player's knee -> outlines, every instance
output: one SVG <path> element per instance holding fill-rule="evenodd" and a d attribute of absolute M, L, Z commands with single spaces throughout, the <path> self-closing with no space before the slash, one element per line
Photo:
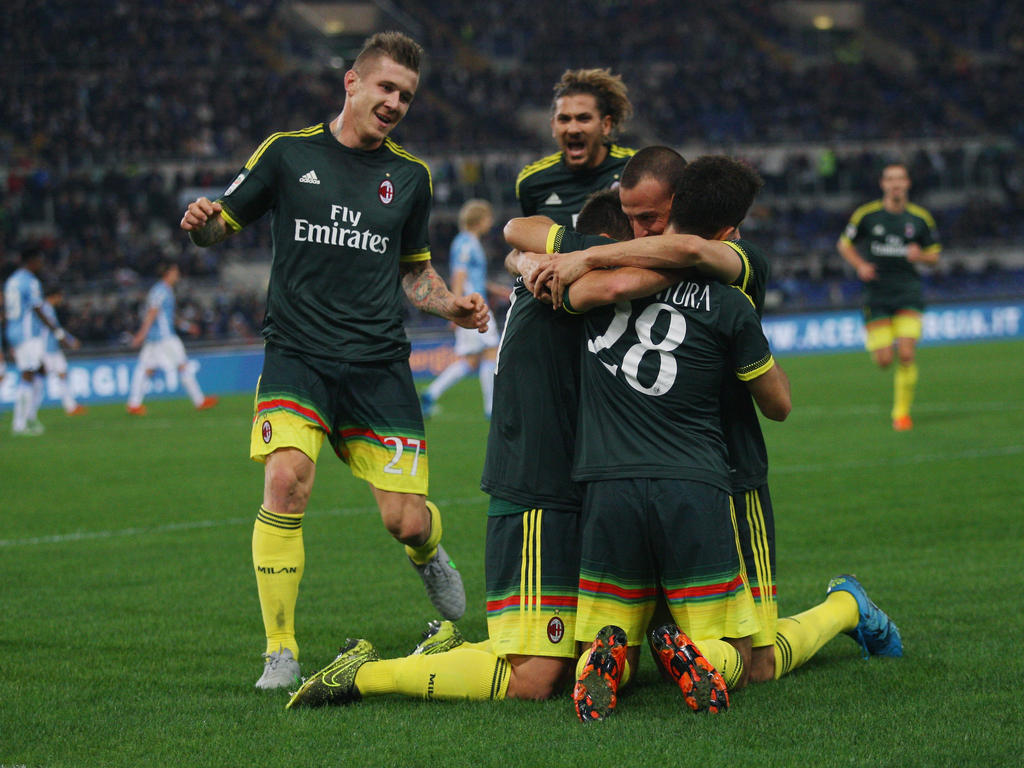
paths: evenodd
<path fill-rule="evenodd" d="M 884 369 L 890 366 L 893 360 L 893 353 L 891 348 L 884 348 L 886 349 L 877 350 L 873 353 L 874 361 L 880 368 Z"/>
<path fill-rule="evenodd" d="M 310 495 L 310 484 L 294 466 L 285 462 L 268 462 L 265 468 L 265 505 L 279 514 L 300 514 L 304 512 Z"/>

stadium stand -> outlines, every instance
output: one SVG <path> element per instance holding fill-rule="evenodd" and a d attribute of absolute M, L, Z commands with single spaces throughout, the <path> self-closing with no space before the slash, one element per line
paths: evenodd
<path fill-rule="evenodd" d="M 895 156 L 910 162 L 916 198 L 936 215 L 948 256 L 927 284 L 931 301 L 1018 294 L 1024 289 L 1024 125 L 1013 96 L 1024 88 L 1024 11 L 1017 3 L 935 1 L 924 16 L 912 0 L 871 0 L 838 4 L 831 24 L 800 16 L 807 4 L 745 0 L 687 7 L 685 14 L 666 0 L 572 0 L 548 6 L 540 24 L 535 3 L 399 0 L 374 6 L 376 24 L 403 27 L 423 41 L 428 54 L 419 96 L 396 138 L 431 165 L 435 186 L 434 243 L 442 251 L 454 232 L 454 212 L 470 196 L 493 200 L 500 217 L 517 213 L 512 184 L 524 162 L 552 150 L 546 119 L 551 86 L 567 67 L 607 66 L 624 75 L 637 111 L 622 144 L 670 143 L 689 155 L 722 150 L 745 157 L 760 170 L 767 183 L 746 232 L 774 254 L 774 302 L 790 310 L 852 305 L 858 287 L 835 253 L 834 243 L 854 203 L 875 194 L 879 166 Z M 300 3 L 275 0 L 197 5 L 183 0 L 148 3 L 9 0 L 0 19 L 0 51 L 6 62 L 0 109 L 0 260 L 8 264 L 27 242 L 44 247 L 50 277 L 65 284 L 68 329 L 90 347 L 117 346 L 137 323 L 137 305 L 161 258 L 177 258 L 188 278 L 180 299 L 196 339 L 233 342 L 255 339 L 261 320 L 262 284 L 269 248 L 267 228 L 253 227 L 214 250 L 195 249 L 176 227 L 185 201 L 201 191 L 221 192 L 254 146 L 273 130 L 297 128 L 331 117 L 339 109 L 346 58 L 363 35 L 336 35 L 303 17 Z"/>

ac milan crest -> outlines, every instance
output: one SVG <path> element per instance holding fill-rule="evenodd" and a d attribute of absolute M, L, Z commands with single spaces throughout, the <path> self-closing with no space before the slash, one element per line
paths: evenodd
<path fill-rule="evenodd" d="M 394 198 L 395 194 L 395 188 L 393 184 L 389 179 L 385 179 L 380 184 L 378 190 L 379 199 L 385 205 L 390 204 Z"/>
<path fill-rule="evenodd" d="M 272 438 L 272 428 L 269 419 L 263 422 L 261 430 L 262 434 L 262 438 L 265 444 L 269 444 Z"/>
<path fill-rule="evenodd" d="M 558 616 L 554 616 L 547 624 L 547 635 L 550 642 L 556 644 L 560 642 L 564 636 L 565 632 L 564 622 Z"/>

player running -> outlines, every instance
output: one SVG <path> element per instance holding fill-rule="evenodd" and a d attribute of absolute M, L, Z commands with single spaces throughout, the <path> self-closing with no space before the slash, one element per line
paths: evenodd
<path fill-rule="evenodd" d="M 193 404 L 197 410 L 206 410 L 218 404 L 218 397 L 204 395 L 195 375 L 195 369 L 189 362 L 182 340 L 176 332 L 176 306 L 174 288 L 181 276 L 179 265 L 172 262 L 164 262 L 158 268 L 160 279 L 149 289 L 144 306 L 145 312 L 140 326 L 132 338 L 131 347 L 141 349 L 132 377 L 126 411 L 132 416 L 143 416 L 148 411 L 143 403 L 147 382 L 158 369 L 162 370 L 166 381 L 173 382 L 179 378 Z"/>
<path fill-rule="evenodd" d="M 271 135 L 259 146 L 218 201 L 199 199 L 190 204 L 180 224 L 198 246 L 217 244 L 270 211 L 274 250 L 263 333 L 266 345 L 251 434 L 250 456 L 264 465 L 264 492 L 252 539 L 253 561 L 266 635 L 265 666 L 256 688 L 294 688 L 300 681 L 294 612 L 304 567 L 303 518 L 314 480 L 316 461 L 325 439 L 356 476 L 368 481 L 387 531 L 400 542 L 423 580 L 434 607 L 446 618 L 459 618 L 466 608 L 462 580 L 441 544 L 441 512 L 427 499 L 429 458 L 420 407 L 409 365 L 410 345 L 403 328 L 403 294 L 421 310 L 484 333 L 490 316 L 481 295 L 454 296 L 431 266 L 428 230 L 433 185 L 428 167 L 389 137 L 406 114 L 417 91 L 422 48 L 398 31 L 372 35 L 344 77 L 345 98 L 341 113 L 330 122 Z"/>
<path fill-rule="evenodd" d="M 837 244 L 840 256 L 853 267 L 864 286 L 863 316 L 867 332 L 866 347 L 879 367 L 885 369 L 892 364 L 896 350 L 897 364 L 894 375 L 894 396 L 891 417 L 894 431 L 912 430 L 913 423 L 910 414 L 917 383 L 916 345 L 921 336 L 924 305 L 921 279 L 917 264 L 932 266 L 938 262 L 941 248 L 934 219 L 926 209 L 909 201 L 910 178 L 906 165 L 892 162 L 883 169 L 880 181 L 883 198 L 863 205 L 855 210 Z"/>

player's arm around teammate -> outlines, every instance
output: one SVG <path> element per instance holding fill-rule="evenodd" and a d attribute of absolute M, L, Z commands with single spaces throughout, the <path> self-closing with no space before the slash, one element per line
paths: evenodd
<path fill-rule="evenodd" d="M 596 245 L 581 251 L 553 254 L 549 257 L 546 269 L 535 277 L 538 282 L 550 282 L 552 294 L 561 297 L 564 288 L 588 272 L 597 269 L 633 266 L 652 269 L 678 269 L 694 267 L 704 274 L 726 284 L 732 284 L 741 274 L 742 262 L 735 249 L 725 242 L 737 234 L 735 230 L 722 233 L 720 238 L 708 239 L 688 234 L 666 234 L 643 237 L 615 244 Z"/>

